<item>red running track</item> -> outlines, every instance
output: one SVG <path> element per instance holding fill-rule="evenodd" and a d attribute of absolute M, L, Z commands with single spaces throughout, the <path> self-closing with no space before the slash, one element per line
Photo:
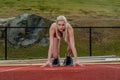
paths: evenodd
<path fill-rule="evenodd" d="M 94 64 L 90 65 L 85 65 L 82 67 L 77 66 L 77 67 L 70 66 L 68 67 L 48 67 L 32 66 L 4 66 L 0 67 L 0 80 L 120 80 L 120 64 Z"/>

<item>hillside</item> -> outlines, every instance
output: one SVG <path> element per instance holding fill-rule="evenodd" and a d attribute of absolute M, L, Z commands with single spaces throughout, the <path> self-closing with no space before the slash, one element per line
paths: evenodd
<path fill-rule="evenodd" d="M 1 11 L 0 16 L 3 17 L 1 16 L 6 17 L 16 15 L 23 13 L 28 13 L 43 14 L 43 15 L 46 14 L 50 15 L 53 14 L 59 14 L 76 15 L 88 15 L 92 16 L 90 15 L 96 16 L 94 15 L 101 16 L 120 16 L 120 0 L 0 0 L 0 13 Z"/>

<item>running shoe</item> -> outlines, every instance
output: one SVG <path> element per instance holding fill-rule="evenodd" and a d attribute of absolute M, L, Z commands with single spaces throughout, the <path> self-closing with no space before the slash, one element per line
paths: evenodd
<path fill-rule="evenodd" d="M 64 66 L 72 66 L 73 65 L 73 61 L 72 57 L 68 56 L 67 55 L 63 63 Z"/>
<path fill-rule="evenodd" d="M 57 59 L 53 59 L 52 62 L 52 66 L 60 66 L 60 62 L 58 58 Z"/>

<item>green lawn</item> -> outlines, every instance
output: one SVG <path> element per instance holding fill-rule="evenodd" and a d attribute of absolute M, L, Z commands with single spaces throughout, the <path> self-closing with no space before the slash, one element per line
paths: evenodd
<path fill-rule="evenodd" d="M 95 34 L 92 34 L 92 52 L 93 54 L 91 55 L 95 56 L 111 55 L 115 55 L 120 56 L 120 39 L 119 34 L 120 36 L 119 29 L 94 29 L 93 32 Z M 38 43 L 27 47 L 14 48 L 9 46 L 8 49 L 8 59 L 32 59 L 47 58 L 48 51 L 48 47 L 50 46 L 42 46 Z M 89 52 L 89 36 L 88 29 L 74 29 L 75 31 L 75 40 L 76 44 L 75 44 L 78 54 L 78 56 L 88 56 L 90 55 Z M 60 49 L 60 55 L 61 57 L 65 57 L 65 55 L 67 51 L 67 46 L 63 39 L 61 42 Z M 0 44 L 0 59 L 4 59 L 4 46 L 2 42 Z M 109 32 L 113 31 L 112 32 L 112 33 Z"/>
<path fill-rule="evenodd" d="M 33 13 L 42 15 L 45 14 L 50 14 L 48 15 L 54 14 L 58 14 L 75 15 L 95 15 L 102 16 L 100 15 L 105 16 L 120 16 L 120 0 L 0 0 L 0 16 L 4 16 L 3 17 L 16 15 L 24 13 Z"/>

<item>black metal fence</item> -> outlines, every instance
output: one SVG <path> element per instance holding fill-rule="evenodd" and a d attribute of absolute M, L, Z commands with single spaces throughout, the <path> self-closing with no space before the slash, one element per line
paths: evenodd
<path fill-rule="evenodd" d="M 95 28 L 112 28 L 112 29 L 116 28 L 120 29 L 120 26 L 118 26 L 106 27 L 98 26 L 100 27 L 94 26 L 85 26 L 87 27 L 83 26 L 79 26 L 81 27 L 72 27 L 75 28 L 85 28 L 89 29 L 89 56 L 92 56 L 92 30 Z M 5 40 L 4 38 L 5 42 L 5 45 L 4 52 L 5 50 L 4 55 L 5 53 L 4 59 L 7 60 L 8 58 L 8 50 L 7 45 L 8 47 L 7 40 L 7 30 L 10 28 L 27 28 L 25 27 L 0 27 L 1 28 L 5 28 Z M 35 27 L 38 28 L 44 28 L 49 29 L 49 27 Z M 28 27 L 31 28 L 36 28 L 34 27 Z"/>

